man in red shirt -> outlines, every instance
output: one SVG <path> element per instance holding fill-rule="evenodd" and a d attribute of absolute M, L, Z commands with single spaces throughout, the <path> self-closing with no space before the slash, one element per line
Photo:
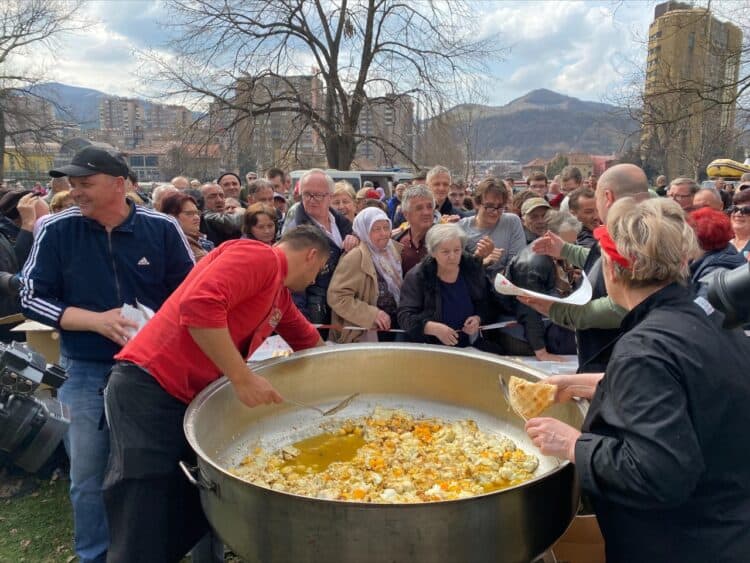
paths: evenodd
<path fill-rule="evenodd" d="M 178 470 L 178 461 L 193 457 L 181 427 L 187 405 L 197 393 L 223 374 L 229 379 L 239 400 L 250 407 L 284 401 L 266 379 L 253 373 L 245 360 L 275 330 L 296 350 L 324 344 L 318 333 L 293 304 L 290 291 L 302 291 L 313 282 L 328 259 L 329 245 L 326 236 L 316 227 L 302 226 L 288 232 L 274 248 L 248 239 L 227 242 L 204 258 L 151 319 L 117 356 L 104 396 L 111 435 L 110 457 L 104 485 L 105 504 L 112 538 L 108 556 L 108 562 L 177 562 L 208 529 L 196 489 L 190 486 Z"/>

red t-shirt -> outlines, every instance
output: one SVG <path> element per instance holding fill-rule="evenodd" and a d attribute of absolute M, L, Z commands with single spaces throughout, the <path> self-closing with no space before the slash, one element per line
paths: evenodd
<path fill-rule="evenodd" d="M 150 372 L 169 394 L 186 403 L 190 402 L 196 394 L 221 375 L 218 369 L 198 346 L 188 332 L 188 328 L 215 328 L 228 327 L 233 342 L 245 359 L 275 330 L 296 350 L 313 347 L 319 340 L 319 333 L 304 317 L 293 303 L 290 292 L 283 284 L 288 269 L 286 257 L 282 251 L 253 240 L 242 239 L 227 242 L 201 260 L 142 330 L 116 355 L 115 359 L 133 362 Z"/>

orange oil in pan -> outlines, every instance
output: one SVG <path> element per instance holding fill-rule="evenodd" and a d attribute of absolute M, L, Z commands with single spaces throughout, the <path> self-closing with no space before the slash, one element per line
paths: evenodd
<path fill-rule="evenodd" d="M 316 473 L 323 471 L 334 462 L 344 462 L 351 461 L 355 456 L 357 452 L 365 443 L 361 431 L 343 434 L 326 433 L 310 437 L 292 444 L 300 452 L 298 456 L 285 462 L 281 467 L 293 467 L 297 472 L 304 473 L 309 470 Z"/>

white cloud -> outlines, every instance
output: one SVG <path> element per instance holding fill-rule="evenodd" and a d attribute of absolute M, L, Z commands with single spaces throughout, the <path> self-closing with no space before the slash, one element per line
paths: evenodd
<path fill-rule="evenodd" d="M 612 86 L 621 80 L 623 60 L 634 58 L 637 60 L 640 47 L 634 36 L 634 31 L 645 35 L 651 16 L 650 3 L 641 3 L 637 5 L 579 2 L 533 2 L 490 4 L 492 11 L 484 16 L 481 32 L 485 36 L 491 32 L 498 32 L 502 43 L 511 45 L 512 51 L 507 60 L 494 65 L 495 71 L 506 88 L 494 99 L 495 103 L 504 103 L 533 89 L 546 87 L 564 94 L 591 100 L 601 100 Z"/>
<path fill-rule="evenodd" d="M 655 1 L 627 2 L 604 0 L 595 2 L 573 1 L 537 1 L 491 2 L 474 4 L 481 13 L 477 21 L 467 24 L 475 27 L 480 38 L 499 32 L 501 45 L 511 48 L 504 61 L 491 61 L 489 65 L 495 78 L 493 86 L 488 89 L 491 104 L 503 104 L 535 88 L 548 88 L 583 99 L 601 100 L 612 86 L 621 79 L 623 60 L 645 58 L 635 36 L 645 37 Z M 93 88 L 117 95 L 135 95 L 146 92 L 155 85 L 139 81 L 138 71 L 140 63 L 135 53 L 141 49 L 152 48 L 163 49 L 174 30 L 163 24 L 167 13 L 163 2 L 156 0 L 128 0 L 106 1 L 96 0 L 85 4 L 85 15 L 96 22 L 85 31 L 65 39 L 54 55 L 44 51 L 34 51 L 32 59 L 39 68 L 44 68 L 49 79 L 69 84 Z M 308 69 L 314 62 L 308 57 L 299 55 L 300 69 Z"/>

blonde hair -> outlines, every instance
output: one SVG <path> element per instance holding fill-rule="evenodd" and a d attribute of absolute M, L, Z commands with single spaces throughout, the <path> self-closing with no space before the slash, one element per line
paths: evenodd
<path fill-rule="evenodd" d="M 616 201 L 608 212 L 607 229 L 620 254 L 630 261 L 630 268 L 625 268 L 614 262 L 616 277 L 629 287 L 644 287 L 666 284 L 678 281 L 684 281 L 688 275 L 688 261 L 701 253 L 694 232 L 687 222 L 681 207 L 672 200 L 661 198 L 651 199 L 638 203 L 632 198 L 624 198 Z"/>
<path fill-rule="evenodd" d="M 67 208 L 75 205 L 75 201 L 73 200 L 71 190 L 65 190 L 56 193 L 51 199 L 49 205 L 51 213 L 57 213 Z"/>
<path fill-rule="evenodd" d="M 335 196 L 343 193 L 347 195 L 354 201 L 356 196 L 353 186 L 349 182 L 344 180 L 340 180 L 334 184 L 334 188 L 333 195 Z"/>

